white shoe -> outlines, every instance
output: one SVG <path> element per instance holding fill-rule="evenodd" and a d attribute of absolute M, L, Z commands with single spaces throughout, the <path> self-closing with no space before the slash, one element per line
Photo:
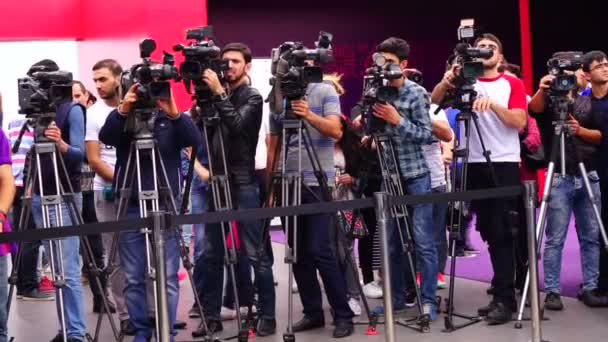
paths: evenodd
<path fill-rule="evenodd" d="M 232 320 L 236 319 L 236 310 L 234 310 L 223 306 L 222 305 L 220 314 L 221 320 Z"/>
<path fill-rule="evenodd" d="M 361 315 L 361 311 L 362 311 L 361 307 L 359 303 L 359 300 L 355 298 L 349 298 L 348 303 L 349 306 L 354 315 L 357 316 Z"/>
<path fill-rule="evenodd" d="M 245 306 L 241 306 L 240 310 L 240 314 L 243 316 L 247 315 L 248 312 L 248 308 Z M 252 307 L 252 313 L 256 313 L 256 307 L 254 304 Z"/>
<path fill-rule="evenodd" d="M 372 299 L 378 299 L 383 297 L 383 291 L 381 285 L 380 287 L 379 281 L 375 280 L 363 286 L 363 292 L 366 297 Z"/>

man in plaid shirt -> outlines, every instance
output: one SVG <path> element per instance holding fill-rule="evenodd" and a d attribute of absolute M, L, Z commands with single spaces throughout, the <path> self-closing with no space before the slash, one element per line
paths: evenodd
<path fill-rule="evenodd" d="M 431 193 L 429 170 L 422 152 L 422 146 L 433 142 L 433 134 L 429 115 L 430 103 L 427 91 L 416 83 L 404 77 L 390 81 L 389 85 L 399 89 L 399 98 L 391 104 L 376 103 L 373 107 L 374 116 L 386 122 L 384 130 L 391 138 L 395 151 L 403 187 L 406 193 L 414 196 Z M 437 286 L 438 260 L 435 245 L 431 204 L 417 204 L 411 206 L 412 220 L 412 231 L 415 244 L 416 267 L 421 276 L 421 296 L 424 312 L 433 321 L 436 317 L 435 291 Z M 393 220 L 388 230 L 392 288 L 393 308 L 396 314 L 402 312 L 407 308 L 415 305 L 415 286 L 403 249 L 396 225 Z M 409 46 L 405 40 L 392 37 L 382 42 L 376 49 L 388 63 L 398 64 L 402 70 L 408 66 Z M 381 306 L 374 310 L 380 315 L 384 311 Z"/>

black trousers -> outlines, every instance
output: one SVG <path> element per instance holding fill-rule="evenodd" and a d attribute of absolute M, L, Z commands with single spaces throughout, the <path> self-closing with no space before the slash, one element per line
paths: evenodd
<path fill-rule="evenodd" d="M 373 242 L 377 226 L 377 222 L 374 208 L 366 208 L 361 210 L 362 217 L 368 231 L 368 235 L 361 239 L 359 239 L 358 246 L 359 265 L 361 269 L 363 281 L 364 284 L 370 283 L 374 280 L 373 267 Z M 381 190 L 381 180 L 376 181 L 369 181 L 365 189 L 364 194 L 366 197 L 373 198 L 373 193 Z"/>
<path fill-rule="evenodd" d="M 101 234 L 93 234 L 87 236 L 92 250 L 93 258 L 98 269 L 103 270 L 105 269 L 104 260 L 104 251 Z M 97 221 L 95 210 L 94 193 L 93 191 L 82 191 L 83 201 L 82 215 L 84 223 L 96 223 Z M 89 271 L 89 265 L 85 264 L 87 259 L 83 258 L 83 265 L 82 272 L 89 277 L 91 291 L 93 295 L 94 301 L 101 300 L 102 294 L 99 289 L 94 283 L 95 280 L 93 275 Z M 99 278 L 104 292 L 107 287 L 107 277 L 104 272 L 101 272 Z M 85 246 L 81 244 L 80 250 L 81 255 L 83 255 Z"/>
<path fill-rule="evenodd" d="M 22 251 L 20 263 L 18 266 L 17 277 L 17 289 L 18 293 L 28 293 L 38 288 L 37 269 L 37 264 L 39 253 L 39 249 L 41 245 L 41 240 L 36 241 L 27 241 L 22 243 L 21 247 Z M 25 227 L 19 227 L 19 221 L 23 207 L 22 206 L 21 198 L 24 191 L 24 187 L 17 187 L 15 198 L 13 204 L 13 215 L 12 220 L 13 226 L 15 231 L 35 229 L 35 224 L 30 213 L 27 224 Z"/>
<path fill-rule="evenodd" d="M 477 227 L 480 232 L 482 239 L 488 243 L 489 251 L 494 274 L 493 284 L 494 288 L 494 301 L 502 303 L 514 310 L 516 306 L 514 291 L 515 265 L 514 246 L 515 236 L 514 231 L 518 230 L 519 220 L 517 216 L 517 202 L 521 201 L 521 197 L 488 199 L 472 201 L 471 206 L 477 214 Z M 470 163 L 468 171 L 467 188 L 473 190 L 478 189 L 491 188 L 495 186 L 491 176 L 490 169 L 486 163 Z M 508 163 L 498 162 L 493 164 L 497 183 L 496 186 L 507 186 L 520 185 L 518 163 Z"/>

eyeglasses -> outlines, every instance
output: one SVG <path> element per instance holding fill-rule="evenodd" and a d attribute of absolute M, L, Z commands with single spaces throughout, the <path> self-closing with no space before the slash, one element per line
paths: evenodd
<path fill-rule="evenodd" d="M 608 62 L 603 62 L 598 64 L 589 70 L 592 71 L 597 70 L 603 68 L 608 68 Z"/>
<path fill-rule="evenodd" d="M 494 51 L 498 50 L 498 46 L 497 45 L 489 44 L 488 45 L 484 44 L 481 44 L 477 45 L 477 48 L 486 48 L 491 50 Z"/>

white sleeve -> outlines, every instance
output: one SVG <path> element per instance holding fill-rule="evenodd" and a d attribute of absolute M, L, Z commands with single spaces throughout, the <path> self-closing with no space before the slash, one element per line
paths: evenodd
<path fill-rule="evenodd" d="M 435 104 L 431 104 L 429 113 L 431 121 L 444 121 L 448 122 L 447 116 L 444 110 L 440 109 L 436 115 L 435 112 L 437 110 L 438 106 Z"/>
<path fill-rule="evenodd" d="M 98 121 L 93 115 L 88 115 L 87 117 L 86 124 L 85 141 L 99 141 L 99 132 L 101 128 Z"/>

